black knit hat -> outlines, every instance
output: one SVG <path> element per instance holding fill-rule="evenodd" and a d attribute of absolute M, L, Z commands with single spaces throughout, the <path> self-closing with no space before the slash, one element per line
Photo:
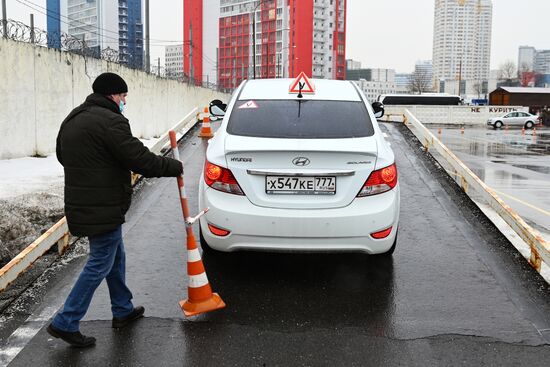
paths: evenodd
<path fill-rule="evenodd" d="M 93 83 L 92 88 L 94 93 L 99 93 L 104 95 L 108 95 L 124 93 L 128 93 L 128 87 L 125 81 L 118 75 L 114 73 L 107 72 L 101 74 L 97 77 Z"/>

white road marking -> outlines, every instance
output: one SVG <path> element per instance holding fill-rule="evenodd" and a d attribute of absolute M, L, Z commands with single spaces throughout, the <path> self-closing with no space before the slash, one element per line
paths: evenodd
<path fill-rule="evenodd" d="M 30 341 L 48 321 L 49 321 L 59 308 L 60 307 L 55 306 L 51 307 L 46 307 L 38 316 L 30 315 L 27 319 L 19 328 L 12 333 L 8 339 L 5 347 L 0 352 L 0 366 L 7 366 L 25 347 Z"/>

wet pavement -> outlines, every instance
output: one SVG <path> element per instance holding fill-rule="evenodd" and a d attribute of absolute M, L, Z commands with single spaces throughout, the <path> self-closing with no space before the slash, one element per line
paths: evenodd
<path fill-rule="evenodd" d="M 550 288 L 513 247 L 420 147 L 405 126 L 383 125 L 396 154 L 402 197 L 398 246 L 392 259 L 353 254 L 206 253 L 204 260 L 212 287 L 227 303 L 226 309 L 185 320 L 177 302 L 186 296 L 185 238 L 175 179 L 148 179 L 137 195 L 124 229 L 127 255 L 127 279 L 136 303 L 146 306 L 146 316 L 127 329 L 116 331 L 110 328 L 109 296 L 106 286 L 102 284 L 81 327 L 82 332 L 99 338 L 96 347 L 85 350 L 73 349 L 46 334 L 43 327 L 13 360 L 10 366 L 214 366 L 339 366 L 366 365 L 449 366 L 454 365 L 547 366 L 550 354 Z M 185 143 L 181 155 L 185 160 L 187 192 L 196 213 L 197 184 L 204 158 L 205 143 L 194 138 Z M 40 311 L 59 306 L 83 263 L 83 259 L 71 265 L 48 287 L 50 291 L 41 298 Z"/>
<path fill-rule="evenodd" d="M 459 127 L 430 126 L 430 130 L 452 151 L 479 177 L 489 186 L 495 190 L 499 196 L 532 226 L 538 230 L 550 241 L 550 129 L 546 127 L 522 132 L 521 128 L 515 128 L 495 130 L 483 126 L 479 127 L 467 126 L 462 134 Z"/>

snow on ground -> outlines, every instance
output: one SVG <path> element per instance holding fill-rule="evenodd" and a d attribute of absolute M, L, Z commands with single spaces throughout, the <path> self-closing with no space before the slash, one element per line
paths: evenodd
<path fill-rule="evenodd" d="M 63 190 L 64 178 L 63 168 L 57 161 L 55 154 L 52 154 L 44 158 L 29 157 L 5 160 L 0 160 L 0 199 L 8 199 L 22 195 L 43 192 L 47 192 L 62 195 Z"/>
<path fill-rule="evenodd" d="M 64 179 L 63 168 L 57 161 L 54 153 L 44 158 L 29 157 L 5 160 L 0 160 L 0 265 L 4 264 L 12 257 L 31 243 L 53 224 L 63 216 L 63 191 Z"/>
<path fill-rule="evenodd" d="M 7 199 L 26 194 L 45 192 L 51 193 L 63 196 L 64 177 L 63 168 L 59 163 L 54 153 L 53 153 L 44 158 L 27 157 L 14 159 L 0 160 L 0 199 Z M 158 141 L 157 137 L 150 139 L 140 139 L 146 147 L 150 147 Z"/>
<path fill-rule="evenodd" d="M 6 199 L 0 199 L 0 267 L 5 264 L 22 250 L 30 244 L 63 216 L 63 197 L 54 193 L 42 192 L 38 193 L 30 193 Z"/>
<path fill-rule="evenodd" d="M 63 199 L 64 177 L 63 167 L 58 163 L 55 152 L 43 158 L 29 157 L 5 160 L 0 160 L 0 267 L 6 263 L 14 256 L 31 243 L 63 216 Z M 151 147 L 159 139 L 154 138 L 141 140 L 146 147 Z"/>

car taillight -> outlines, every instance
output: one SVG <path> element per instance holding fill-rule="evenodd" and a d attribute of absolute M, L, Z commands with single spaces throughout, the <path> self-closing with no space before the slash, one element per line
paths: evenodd
<path fill-rule="evenodd" d="M 204 177 L 206 184 L 214 189 L 221 191 L 238 195 L 244 195 L 244 193 L 240 187 L 232 173 L 229 169 L 221 167 L 206 161 L 204 171 Z"/>
<path fill-rule="evenodd" d="M 371 236 L 375 239 L 383 239 L 389 236 L 392 230 L 392 227 L 390 227 L 384 230 L 372 233 L 371 232 Z"/>
<path fill-rule="evenodd" d="M 208 227 L 211 232 L 212 233 L 217 236 L 224 237 L 230 234 L 230 231 L 217 227 L 209 223 L 208 226 Z"/>
<path fill-rule="evenodd" d="M 374 195 L 386 192 L 392 189 L 397 185 L 397 181 L 398 177 L 397 170 L 395 163 L 389 166 L 372 172 L 356 197 L 362 197 Z"/>

